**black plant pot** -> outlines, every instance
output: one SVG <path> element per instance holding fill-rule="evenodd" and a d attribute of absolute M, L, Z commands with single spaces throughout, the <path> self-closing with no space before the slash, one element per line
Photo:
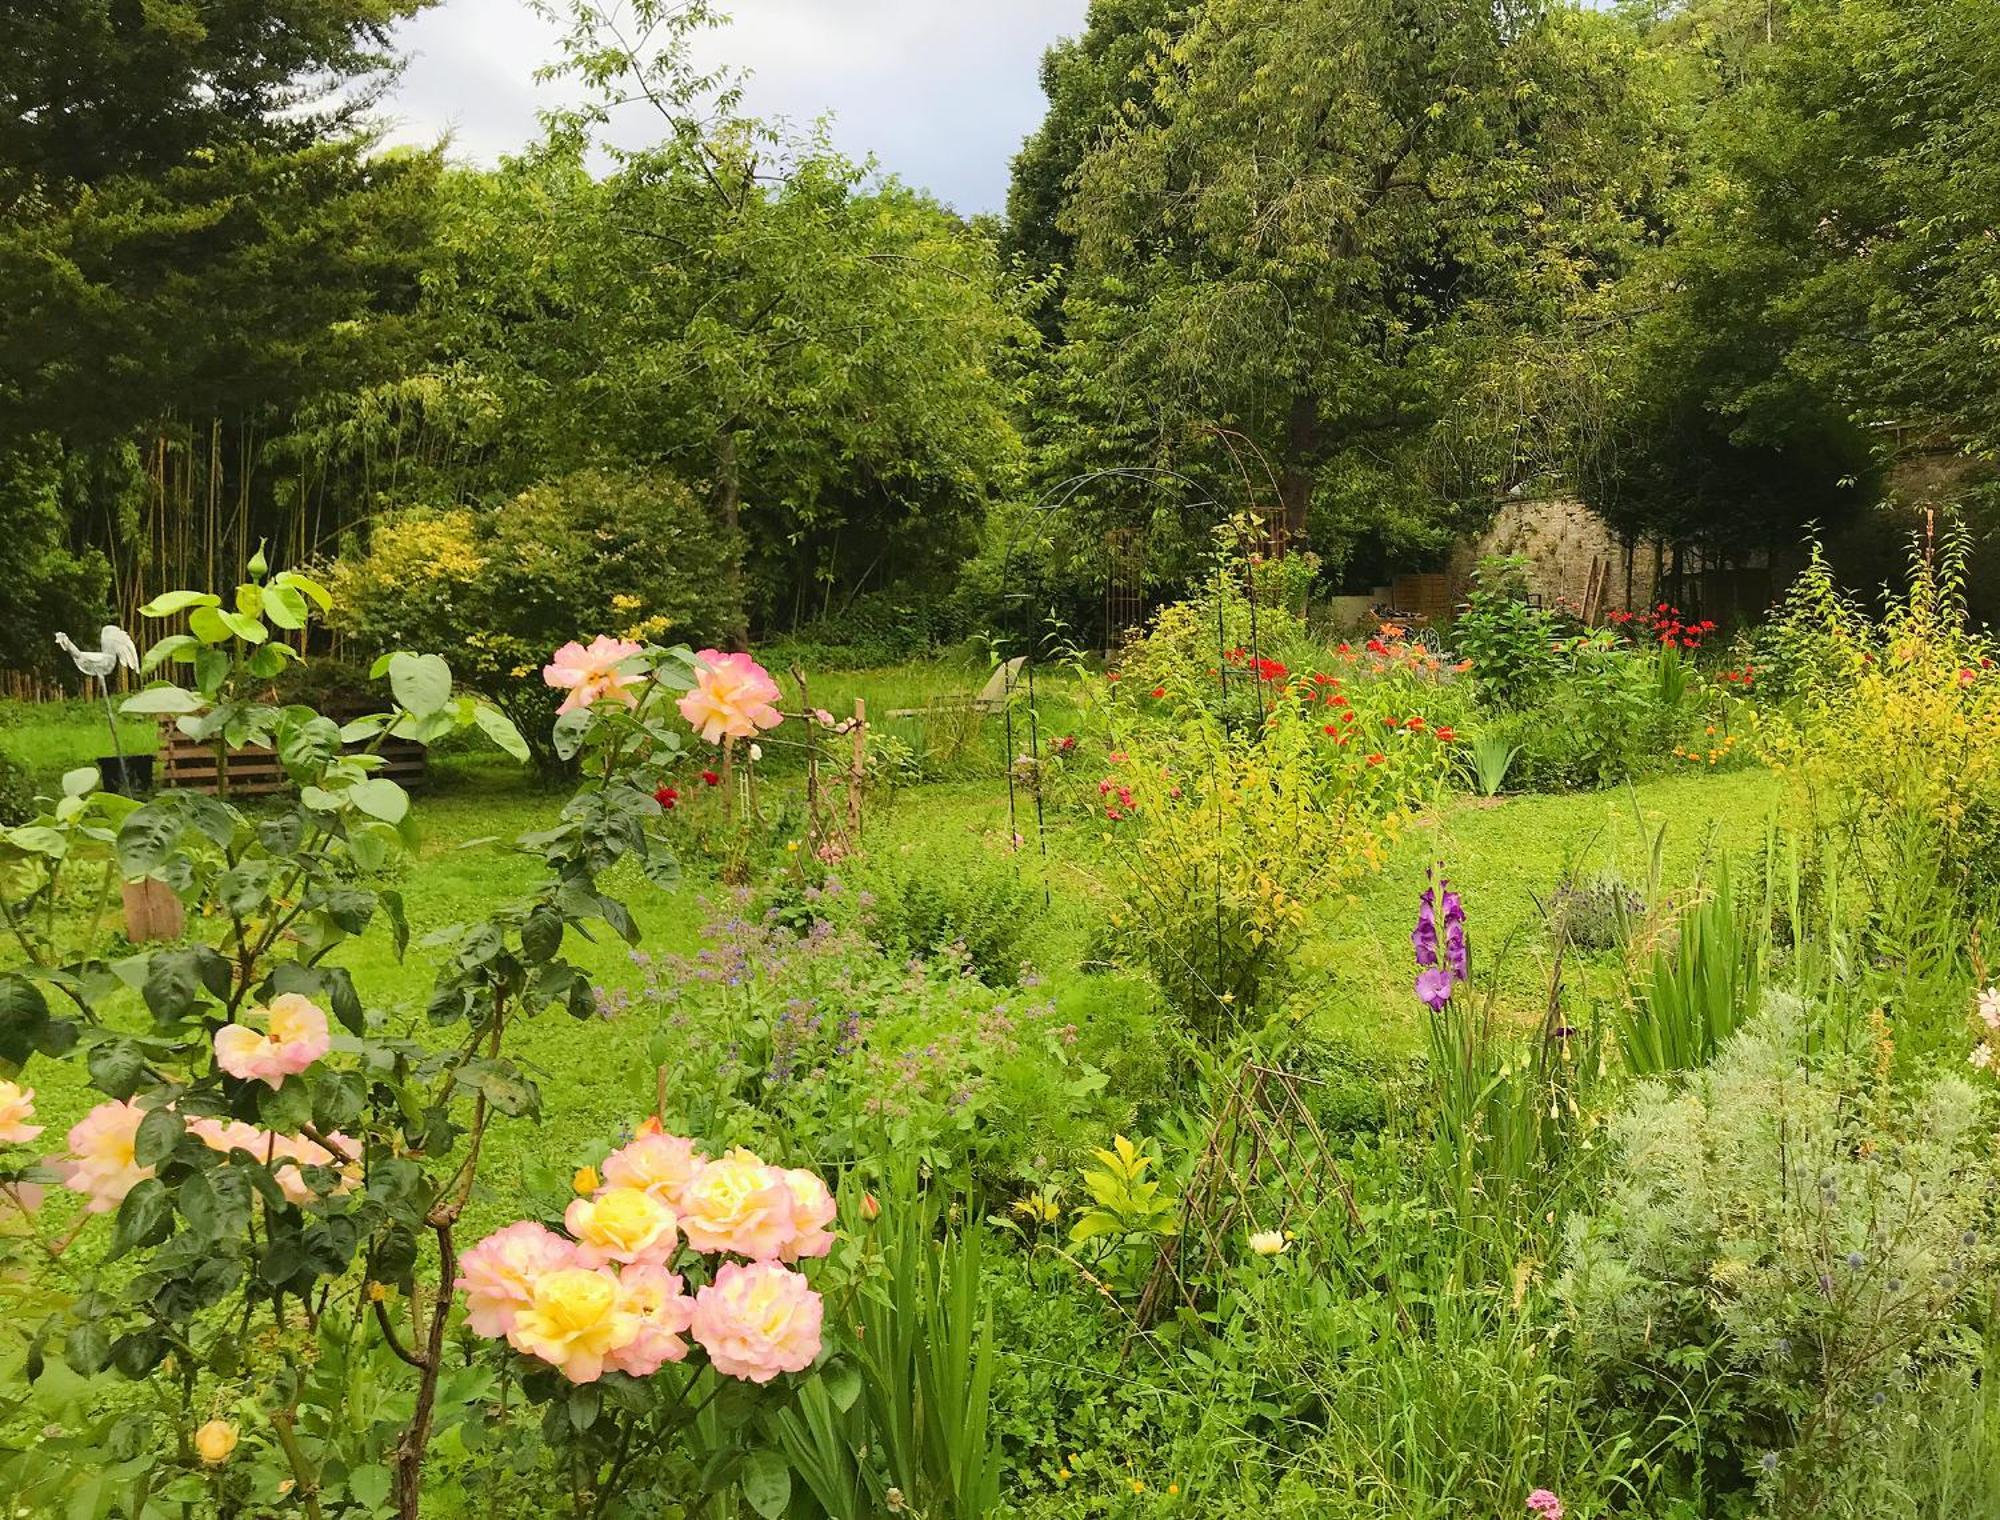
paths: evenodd
<path fill-rule="evenodd" d="M 151 753 L 118 757 L 97 757 L 96 762 L 105 789 L 129 797 L 137 797 L 152 790 L 153 784 L 154 757 Z"/>

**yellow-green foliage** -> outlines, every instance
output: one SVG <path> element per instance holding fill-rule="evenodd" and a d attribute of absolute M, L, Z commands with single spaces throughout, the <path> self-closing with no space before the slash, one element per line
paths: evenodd
<path fill-rule="evenodd" d="M 1437 741 L 1417 736 L 1378 740 L 1383 750 L 1341 744 L 1324 732 L 1326 709 L 1282 697 L 1261 728 L 1233 734 L 1207 714 L 1195 715 L 1180 730 L 1142 732 L 1100 785 L 1106 835 L 1124 867 L 1112 928 L 1150 972 L 1168 1002 L 1207 1038 L 1219 1038 L 1243 1022 L 1281 985 L 1288 961 L 1305 932 L 1310 909 L 1381 865 L 1387 845 L 1412 809 L 1434 787 Z"/>
<path fill-rule="evenodd" d="M 1877 631 L 1828 590 L 1824 562 L 1816 560 L 1788 609 L 1783 638 L 1798 657 L 1789 675 L 1792 694 L 1766 728 L 1766 753 L 1791 782 L 1810 819 L 1834 834 L 1881 903 L 1912 882 L 1931 882 L 1956 891 L 1990 880 L 2000 865 L 2000 678 L 1987 643 L 1967 628 L 1961 583 L 1963 549 L 1954 541 L 1939 551 L 1915 555 L 1909 592 L 1891 608 Z"/>

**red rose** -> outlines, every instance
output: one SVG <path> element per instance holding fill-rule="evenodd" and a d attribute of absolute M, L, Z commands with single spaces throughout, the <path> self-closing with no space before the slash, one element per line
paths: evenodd
<path fill-rule="evenodd" d="M 678 791 L 670 786 L 662 786 L 655 791 L 654 798 L 663 810 L 670 810 L 676 805 L 679 795 Z"/>
<path fill-rule="evenodd" d="M 705 770 L 700 773 L 702 781 L 707 785 L 712 786 L 719 784 L 720 776 L 712 770 Z"/>

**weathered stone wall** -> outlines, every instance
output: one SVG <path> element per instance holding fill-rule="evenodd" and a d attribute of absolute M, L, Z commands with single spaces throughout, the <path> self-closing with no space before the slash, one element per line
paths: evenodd
<path fill-rule="evenodd" d="M 1670 560 L 1664 545 L 1648 539 L 1630 547 L 1592 510 L 1578 500 L 1524 500 L 1505 502 L 1486 534 L 1455 549 L 1447 569 L 1457 598 L 1462 599 L 1482 558 L 1518 554 L 1527 560 L 1528 588 L 1550 606 L 1561 600 L 1582 606 L 1595 563 L 1608 578 L 1600 606 L 1623 609 L 1652 605 L 1663 566 Z"/>

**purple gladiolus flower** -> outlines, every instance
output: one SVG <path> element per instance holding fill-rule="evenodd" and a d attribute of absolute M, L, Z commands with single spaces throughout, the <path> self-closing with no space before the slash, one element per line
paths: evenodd
<path fill-rule="evenodd" d="M 1418 966 L 1425 967 L 1437 965 L 1438 933 L 1431 892 L 1427 890 L 1422 896 L 1416 924 L 1410 937 Z"/>
<path fill-rule="evenodd" d="M 1440 967 L 1429 967 L 1420 971 L 1415 982 L 1415 995 L 1434 1012 L 1440 1012 L 1449 1001 L 1454 984 L 1450 971 Z"/>
<path fill-rule="evenodd" d="M 1410 937 L 1419 972 L 1414 989 L 1418 998 L 1435 1012 L 1443 1010 L 1457 984 L 1469 980 L 1469 954 L 1463 902 L 1441 871 L 1434 867 L 1431 882 L 1420 895 L 1418 917 Z"/>

